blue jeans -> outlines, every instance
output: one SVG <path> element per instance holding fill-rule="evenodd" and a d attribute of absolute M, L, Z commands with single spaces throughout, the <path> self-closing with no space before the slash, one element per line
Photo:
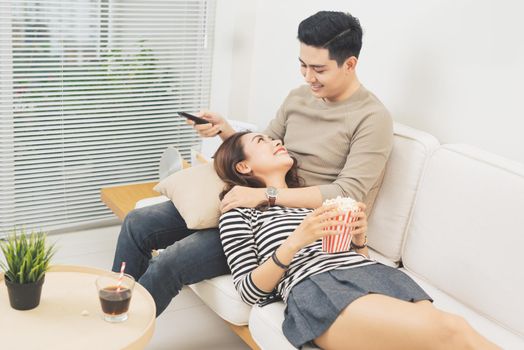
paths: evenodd
<path fill-rule="evenodd" d="M 156 305 L 156 315 L 160 315 L 179 292 L 183 286 L 225 274 L 230 273 L 223 250 L 217 228 L 196 231 L 188 229 L 185 222 L 171 201 L 133 210 L 124 219 L 118 239 L 112 270 L 116 272 L 120 271 L 121 262 L 126 261 L 126 272 L 134 277 L 152 296 Z M 158 257 L 152 258 L 151 249 L 165 249 Z"/>

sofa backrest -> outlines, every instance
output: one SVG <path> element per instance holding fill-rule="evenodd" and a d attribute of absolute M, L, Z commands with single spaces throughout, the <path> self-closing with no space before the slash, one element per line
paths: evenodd
<path fill-rule="evenodd" d="M 439 145 L 437 139 L 431 135 L 395 122 L 394 129 L 394 143 L 391 155 L 388 161 L 382 186 L 376 198 L 373 211 L 368 220 L 368 236 L 369 246 L 393 262 L 399 262 L 401 255 L 401 249 L 410 217 L 414 200 L 424 169 L 429 158 Z"/>
<path fill-rule="evenodd" d="M 466 145 L 446 145 L 440 147 L 432 156 L 427 167 L 414 205 L 413 214 L 402 255 L 403 265 L 409 270 L 482 315 L 518 334 L 524 335 L 524 240 L 524 166 Z"/>

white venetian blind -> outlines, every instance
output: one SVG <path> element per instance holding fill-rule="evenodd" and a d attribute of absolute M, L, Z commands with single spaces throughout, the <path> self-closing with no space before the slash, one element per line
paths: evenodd
<path fill-rule="evenodd" d="M 176 115 L 177 111 L 194 112 L 208 105 L 210 88 L 214 9 L 214 0 L 45 0 L 39 1 L 1 0 L 0 8 L 0 235 L 16 226 L 49 230 L 109 218 L 113 214 L 100 202 L 100 187 L 125 183 L 152 181 L 158 178 L 158 164 L 161 153 L 169 145 L 175 145 L 184 157 L 189 158 L 190 147 L 198 141 L 198 136 Z"/>

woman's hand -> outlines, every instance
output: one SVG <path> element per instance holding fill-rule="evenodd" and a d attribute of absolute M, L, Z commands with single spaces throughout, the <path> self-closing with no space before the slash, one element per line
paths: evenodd
<path fill-rule="evenodd" d="M 193 125 L 193 128 L 198 132 L 201 137 L 213 137 L 220 134 L 223 139 L 227 138 L 235 132 L 232 128 L 223 117 L 216 113 L 205 110 L 203 110 L 196 114 L 198 116 L 209 121 L 209 124 L 195 124 L 192 120 L 187 120 L 187 124 Z"/>
<path fill-rule="evenodd" d="M 366 208 L 365 204 L 361 202 L 358 202 L 357 205 L 359 207 L 360 211 L 351 214 L 357 218 L 357 219 L 349 224 L 351 234 L 355 240 L 359 240 L 362 236 L 362 241 L 364 241 L 364 238 L 367 232 L 367 228 L 368 224 L 367 220 L 367 216 L 365 212 Z"/>
<path fill-rule="evenodd" d="M 235 186 L 225 195 L 221 202 L 220 209 L 222 213 L 224 213 L 234 208 L 242 207 L 249 208 L 254 208 L 262 203 L 267 200 L 265 193 L 265 188 L 253 188 L 241 186 Z"/>
<path fill-rule="evenodd" d="M 327 229 L 331 226 L 347 226 L 344 220 L 334 220 L 342 214 L 336 209 L 338 205 L 334 204 L 332 205 L 319 207 L 309 214 L 295 230 L 286 240 L 286 242 L 293 251 L 297 252 L 302 248 L 312 243 L 325 236 L 341 234 L 338 229 Z"/>

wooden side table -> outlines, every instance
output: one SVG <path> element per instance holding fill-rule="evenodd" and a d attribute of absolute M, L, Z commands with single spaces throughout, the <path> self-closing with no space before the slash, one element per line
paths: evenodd
<path fill-rule="evenodd" d="M 101 201 L 122 221 L 128 213 L 135 208 L 136 203 L 141 199 L 159 196 L 161 194 L 153 190 L 153 187 L 159 182 L 153 181 L 155 182 L 138 183 L 126 185 L 122 185 L 107 187 L 101 189 Z"/>
<path fill-rule="evenodd" d="M 159 196 L 160 194 L 152 189 L 158 182 L 149 182 L 145 183 L 139 183 L 101 188 L 101 199 L 120 220 L 124 220 L 125 216 L 132 210 L 134 209 L 137 202 L 142 199 Z M 259 350 L 259 348 L 251 337 L 248 326 L 238 326 L 224 320 L 235 333 L 253 350 Z M 201 163 L 207 162 L 206 158 L 197 156 L 197 160 Z M 185 162 L 184 164 L 184 168 L 190 167 L 189 163 Z"/>
<path fill-rule="evenodd" d="M 36 309 L 24 311 L 15 310 L 10 307 L 6 286 L 3 281 L 4 276 L 0 273 L 0 327 L 2 334 L 0 342 L 2 349 L 39 349 L 90 350 L 94 349 L 115 350 L 126 349 L 130 350 L 144 349 L 154 333 L 156 309 L 152 297 L 140 284 L 135 284 L 128 314 L 128 320 L 121 323 L 111 323 L 104 321 L 95 283 L 96 278 L 107 271 L 89 267 L 62 265 L 55 265 L 46 274 L 40 304 Z"/>
<path fill-rule="evenodd" d="M 122 221 L 128 213 L 135 208 L 137 202 L 142 199 L 159 196 L 161 194 L 153 190 L 153 188 L 158 182 L 154 180 L 153 182 L 137 183 L 113 186 L 101 188 L 101 201 Z M 191 166 L 187 161 L 183 160 L 183 168 L 187 168 Z"/>

